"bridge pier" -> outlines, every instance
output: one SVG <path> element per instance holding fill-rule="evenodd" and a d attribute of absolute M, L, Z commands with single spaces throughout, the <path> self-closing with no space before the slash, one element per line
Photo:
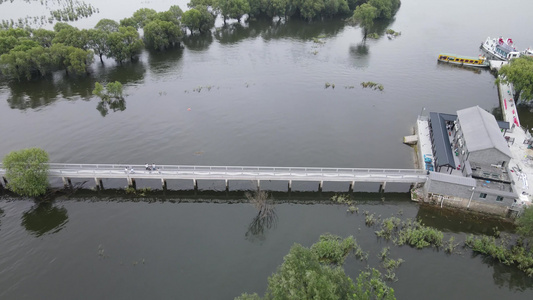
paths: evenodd
<path fill-rule="evenodd" d="M 167 190 L 167 184 L 165 179 L 163 178 L 161 178 L 162 186 L 162 188 L 163 190 Z"/>
<path fill-rule="evenodd" d="M 96 188 L 99 189 L 103 189 L 103 183 L 102 179 L 96 178 L 95 176 L 94 181 L 95 179 Z"/>
<path fill-rule="evenodd" d="M 355 185 L 355 181 L 352 181 L 349 186 L 349 193 L 353 193 L 353 190 Z"/>
<path fill-rule="evenodd" d="M 386 183 L 388 182 L 385 182 L 381 183 L 379 190 L 380 193 L 384 193 L 385 191 Z"/>
<path fill-rule="evenodd" d="M 323 181 L 320 181 L 319 184 L 318 188 L 318 192 L 322 192 L 323 186 Z"/>
<path fill-rule="evenodd" d="M 260 180 L 257 180 L 257 190 L 260 190 Z"/>
<path fill-rule="evenodd" d="M 289 180 L 288 183 L 288 192 L 290 193 L 292 189 L 292 180 Z"/>
<path fill-rule="evenodd" d="M 229 180 L 227 179 L 225 179 L 225 191 L 228 192 L 229 192 Z"/>
<path fill-rule="evenodd" d="M 72 188 L 72 183 L 70 178 L 66 177 L 62 177 L 62 181 L 63 181 L 64 188 Z"/>
<path fill-rule="evenodd" d="M 197 192 L 198 190 L 198 181 L 195 179 L 193 179 L 193 181 L 194 191 Z"/>

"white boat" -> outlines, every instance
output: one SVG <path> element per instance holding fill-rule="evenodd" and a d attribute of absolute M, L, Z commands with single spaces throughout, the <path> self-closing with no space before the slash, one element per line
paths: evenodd
<path fill-rule="evenodd" d="M 522 56 L 526 56 L 533 57 L 533 49 L 529 48 L 528 48 L 521 53 Z"/>
<path fill-rule="evenodd" d="M 520 52 L 515 49 L 512 39 L 505 39 L 502 37 L 496 38 L 492 38 L 488 37 L 486 41 L 481 45 L 481 49 L 483 50 L 493 57 L 500 60 L 506 61 L 520 56 Z"/>

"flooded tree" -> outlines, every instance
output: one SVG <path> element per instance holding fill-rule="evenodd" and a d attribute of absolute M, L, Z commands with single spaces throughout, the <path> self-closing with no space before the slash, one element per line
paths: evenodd
<path fill-rule="evenodd" d="M 38 148 L 29 148 L 16 151 L 13 151 L 6 155 L 3 160 L 3 166 L 6 170 L 7 188 L 16 193 L 22 196 L 35 197 L 45 194 L 48 187 L 48 164 L 49 158 L 48 154 L 45 150 Z"/>

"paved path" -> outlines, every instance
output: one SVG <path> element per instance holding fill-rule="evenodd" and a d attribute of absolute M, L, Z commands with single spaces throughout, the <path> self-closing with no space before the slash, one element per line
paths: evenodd
<path fill-rule="evenodd" d="M 153 171 L 146 170 L 144 165 L 87 164 L 66 164 L 50 163 L 49 175 L 53 177 L 70 178 L 96 178 L 100 179 L 111 178 L 129 178 L 160 179 L 164 180 L 173 179 L 212 180 L 270 180 L 299 181 L 376 182 L 394 182 L 413 183 L 426 181 L 426 171 L 415 169 L 373 169 L 351 168 L 314 168 L 292 167 L 261 167 L 239 166 L 199 166 L 177 165 L 156 165 L 157 170 Z M 0 164 L 0 174 L 5 173 Z M 133 168 L 133 173 L 129 170 Z"/>

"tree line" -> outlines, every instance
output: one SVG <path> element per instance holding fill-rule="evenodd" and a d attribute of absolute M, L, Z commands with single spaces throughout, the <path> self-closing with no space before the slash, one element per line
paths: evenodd
<path fill-rule="evenodd" d="M 400 5 L 400 0 L 223 0 L 192 0 L 188 4 L 189 10 L 183 12 L 178 5 L 171 6 L 168 11 L 160 12 L 147 8 L 139 9 L 130 17 L 117 21 L 106 19 L 100 20 L 93 29 L 80 29 L 65 23 L 56 23 L 53 30 L 25 28 L 11 28 L 0 31 L 0 71 L 5 76 L 18 79 L 29 79 L 62 70 L 67 74 L 83 74 L 88 72 L 88 67 L 93 63 L 95 54 L 103 63 L 103 55 L 120 63 L 129 60 L 134 60 L 144 47 L 160 51 L 179 45 L 188 28 L 191 35 L 197 32 L 206 34 L 214 27 L 215 19 L 220 15 L 224 20 L 233 19 L 240 21 L 243 16 L 254 17 L 287 18 L 295 16 L 310 20 L 320 17 L 330 17 L 344 15 L 348 16 L 362 5 L 369 5 L 375 8 L 375 18 L 391 18 Z M 143 38 L 139 34 L 139 28 L 144 32 Z"/>

